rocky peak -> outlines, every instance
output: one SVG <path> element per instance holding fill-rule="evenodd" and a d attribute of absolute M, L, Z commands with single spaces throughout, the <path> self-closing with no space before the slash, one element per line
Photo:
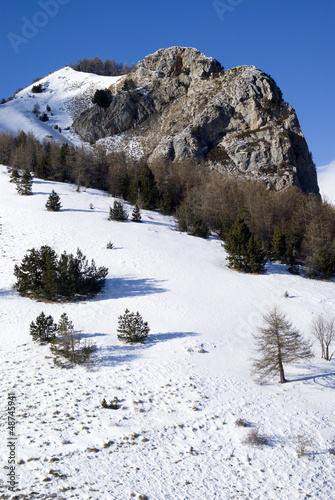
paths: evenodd
<path fill-rule="evenodd" d="M 161 76 L 166 77 L 177 78 L 181 76 L 187 76 L 191 79 L 197 79 L 209 76 L 216 73 L 220 73 L 223 69 L 220 63 L 216 60 L 203 54 L 194 48 L 174 46 L 174 47 L 159 50 L 154 53 L 147 56 L 137 64 L 137 69 L 143 68 L 143 69 L 156 72 Z"/>
<path fill-rule="evenodd" d="M 127 141 L 138 141 L 141 145 L 149 163 L 163 160 L 174 161 L 189 160 L 220 172 L 221 174 L 265 181 L 269 187 L 279 190 L 294 185 L 307 192 L 319 193 L 316 170 L 293 108 L 283 100 L 280 89 L 271 77 L 253 66 L 240 66 L 224 71 L 220 63 L 192 48 L 173 47 L 166 49 L 161 49 L 140 61 L 135 71 L 126 76 L 114 93 L 110 108 L 104 109 L 94 106 L 82 113 L 74 122 L 74 128 L 84 140 L 94 142 L 99 139 L 121 134 L 127 150 Z"/>

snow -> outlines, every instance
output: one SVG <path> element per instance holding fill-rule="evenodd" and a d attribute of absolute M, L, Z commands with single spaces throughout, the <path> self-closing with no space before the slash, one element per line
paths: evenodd
<path fill-rule="evenodd" d="M 0 132 L 11 132 L 15 134 L 19 131 L 32 132 L 40 140 L 50 136 L 57 140 L 81 146 L 82 141 L 76 133 L 70 130 L 65 130 L 71 126 L 76 115 L 93 105 L 91 101 L 95 91 L 102 88 L 108 88 L 115 85 L 124 77 L 102 76 L 76 71 L 69 67 L 65 67 L 43 78 L 17 93 L 14 99 L 0 106 Z M 49 121 L 43 122 L 32 112 L 36 103 L 40 109 L 40 113 L 46 112 L 46 106 L 50 107 L 52 112 L 48 113 Z M 39 84 L 43 84 L 44 91 L 40 94 L 32 93 L 32 87 Z M 61 133 L 53 128 L 56 124 L 62 129 Z"/>
<path fill-rule="evenodd" d="M 200 239 L 176 231 L 174 219 L 155 212 L 142 211 L 143 224 L 108 222 L 109 207 L 114 199 L 105 193 L 90 189 L 78 193 L 73 185 L 34 179 L 33 196 L 18 196 L 5 167 L 0 168 L 1 229 L 0 308 L 1 333 L 0 360 L 1 389 L 4 403 L 11 389 L 16 393 L 17 453 L 20 494 L 29 496 L 33 492 L 50 497 L 90 499 L 123 499 L 146 494 L 149 499 L 303 499 L 307 497 L 328 500 L 334 496 L 335 458 L 328 450 L 335 434 L 334 395 L 335 384 L 334 363 L 320 360 L 320 347 L 315 343 L 316 358 L 308 362 L 286 366 L 287 384 L 280 385 L 276 379 L 259 387 L 250 376 L 253 343 L 252 334 L 262 322 L 262 315 L 276 303 L 307 339 L 311 338 L 310 325 L 312 318 L 321 313 L 328 319 L 334 316 L 335 284 L 291 275 L 280 264 L 269 264 L 265 275 L 244 275 L 228 269 L 225 252 L 218 238 Z M 90 260 L 109 268 L 105 289 L 93 300 L 76 303 L 43 303 L 20 297 L 14 289 L 13 269 L 31 247 L 39 248 L 43 243 L 51 246 L 58 252 L 75 252 L 78 246 Z M 83 337 L 95 342 L 98 347 L 92 366 L 63 369 L 54 366 L 49 347 L 33 343 L 28 326 L 42 310 L 57 322 L 64 311 Z M 124 345 L 118 341 L 116 333 L 118 318 L 127 309 L 140 313 L 151 329 L 147 343 L 143 345 Z M 7 416 L 4 410 L 1 415 L 2 434 L 0 460 L 1 475 L 0 493 L 6 494 L 7 436 Z M 255 426 L 269 439 L 269 446 L 253 447 L 242 442 Z M 56 213 L 45 211 L 45 203 L 52 189 L 60 195 L 63 209 Z M 300 433 L 314 441 L 307 455 L 297 458 L 297 446 Z M 116 395 L 122 402 L 119 410 L 101 409 L 102 399 L 112 400 Z M 242 417 L 254 427 L 245 428 L 234 425 Z M 115 250 L 105 249 L 108 241 L 114 242 Z"/>

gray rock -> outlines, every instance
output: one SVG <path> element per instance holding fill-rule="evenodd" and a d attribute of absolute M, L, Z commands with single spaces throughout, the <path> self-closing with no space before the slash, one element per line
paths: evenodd
<path fill-rule="evenodd" d="M 319 194 L 316 170 L 293 108 L 282 99 L 281 91 L 271 77 L 253 66 L 241 66 L 224 71 L 220 63 L 192 48 L 172 47 L 147 56 L 138 63 L 136 70 L 121 81 L 109 108 L 103 109 L 96 106 L 85 111 L 75 120 L 74 127 L 83 140 L 92 142 L 105 137 L 122 134 L 125 144 L 135 136 L 141 143 L 149 164 L 162 158 L 180 161 L 187 159 L 200 163 L 225 175 L 264 180 L 271 187 L 280 190 L 292 185 L 299 187 L 304 191 Z"/>

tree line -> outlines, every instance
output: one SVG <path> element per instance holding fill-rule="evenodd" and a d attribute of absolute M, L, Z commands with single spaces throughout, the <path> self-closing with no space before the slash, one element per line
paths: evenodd
<path fill-rule="evenodd" d="M 96 57 L 92 59 L 87 58 L 83 58 L 76 63 L 69 63 L 69 65 L 72 69 L 83 72 L 91 73 L 99 75 L 110 76 L 116 76 L 125 75 L 133 71 L 135 67 L 133 63 L 130 67 L 127 63 L 117 62 L 113 59 L 107 59 L 103 62 L 99 57 Z"/>
<path fill-rule="evenodd" d="M 245 272 L 262 272 L 265 260 L 269 259 L 286 263 L 292 273 L 299 273 L 302 265 L 307 276 L 313 278 L 329 278 L 335 275 L 335 207 L 314 194 L 305 194 L 295 186 L 279 192 L 267 188 L 265 183 L 233 177 L 225 177 L 198 164 L 189 161 L 179 162 L 160 159 L 147 165 L 146 158 L 132 159 L 123 151 L 107 152 L 103 147 L 97 146 L 87 149 L 45 140 L 41 143 L 30 133 L 21 132 L 18 136 L 0 134 L 0 162 L 22 172 L 28 171 L 40 178 L 73 183 L 80 187 L 103 189 L 115 197 L 121 198 L 144 209 L 158 209 L 164 214 L 176 215 L 178 230 L 206 238 L 212 232 L 221 236 L 232 259 L 229 265 Z"/>

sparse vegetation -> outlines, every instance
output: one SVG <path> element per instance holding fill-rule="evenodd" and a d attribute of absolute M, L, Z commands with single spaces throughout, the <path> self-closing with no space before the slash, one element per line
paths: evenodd
<path fill-rule="evenodd" d="M 82 340 L 80 333 L 74 331 L 74 326 L 65 313 L 63 313 L 57 327 L 57 337 L 54 339 L 50 348 L 55 357 L 54 361 L 56 365 L 62 367 L 75 364 L 86 364 L 89 362 L 92 355 L 96 349 L 96 345 Z"/>
<path fill-rule="evenodd" d="M 116 410 L 120 408 L 120 400 L 116 396 L 110 401 L 109 405 L 107 402 L 105 398 L 103 398 L 101 405 L 102 408 L 105 409 L 111 409 Z"/>
<path fill-rule="evenodd" d="M 296 449 L 298 458 L 299 458 L 310 453 L 313 447 L 313 440 L 310 438 L 305 434 L 299 434 L 297 437 L 297 447 Z"/>
<path fill-rule="evenodd" d="M 268 438 L 260 433 L 260 431 L 259 427 L 254 427 L 256 428 L 251 429 L 248 434 L 246 438 L 243 440 L 243 444 L 245 444 L 257 447 L 258 447 L 270 444 Z"/>

